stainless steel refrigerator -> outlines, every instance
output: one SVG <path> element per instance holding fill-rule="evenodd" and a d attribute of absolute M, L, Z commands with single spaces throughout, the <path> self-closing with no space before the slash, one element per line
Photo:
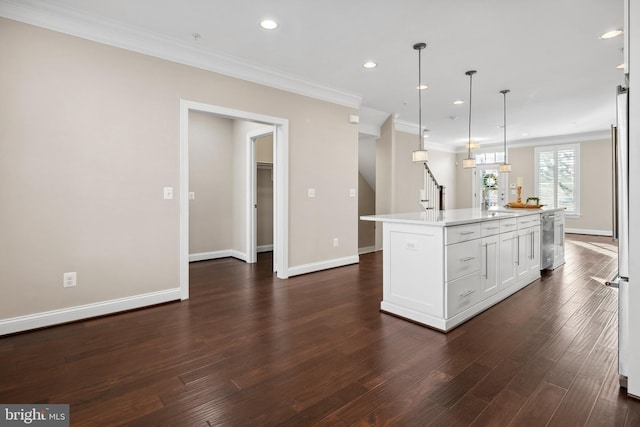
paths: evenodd
<path fill-rule="evenodd" d="M 618 333 L 618 352 L 620 383 L 621 387 L 627 387 L 629 352 L 628 346 L 629 322 L 629 307 L 628 303 L 629 279 L 629 254 L 628 250 L 629 230 L 629 154 L 628 131 L 628 89 L 618 85 L 617 94 L 617 122 L 613 129 L 612 135 L 613 145 L 614 173 L 614 212 L 613 216 L 614 230 L 614 237 L 618 242 L 618 276 L 615 280 L 619 288 Z"/>

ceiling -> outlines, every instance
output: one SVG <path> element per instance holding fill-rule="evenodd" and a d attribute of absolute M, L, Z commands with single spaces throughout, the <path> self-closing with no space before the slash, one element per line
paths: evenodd
<path fill-rule="evenodd" d="M 418 123 L 418 56 L 412 44 L 425 41 L 428 46 L 422 53 L 422 81 L 430 87 L 423 92 L 423 124 L 430 130 L 426 146 L 463 147 L 468 137 L 469 80 L 464 71 L 478 70 L 473 79 L 472 137 L 482 143 L 502 143 L 503 98 L 499 91 L 507 88 L 508 141 L 554 137 L 572 134 L 606 133 L 615 119 L 615 86 L 624 83 L 623 71 L 615 67 L 623 62 L 623 38 L 599 39 L 602 32 L 623 27 L 623 0 L 347 0 L 244 0 L 240 1 L 218 0 L 108 0 L 3 0 L 0 15 L 152 54 L 156 51 L 139 48 L 136 38 L 182 48 L 184 62 L 194 65 L 217 61 L 243 66 L 252 73 L 250 79 L 279 87 L 300 87 L 307 85 L 319 93 L 325 89 L 348 104 L 361 108 L 361 132 L 371 134 L 390 113 L 405 127 Z M 279 22 L 279 28 L 268 32 L 257 25 L 266 16 Z M 376 61 L 379 67 L 369 70 L 361 67 L 366 60 Z M 242 67 L 221 67 L 220 71 L 230 74 Z M 466 101 L 459 106 L 452 103 L 457 99 Z M 99 36 L 94 30 L 103 27 Z M 240 70 L 237 76 L 247 78 Z"/>

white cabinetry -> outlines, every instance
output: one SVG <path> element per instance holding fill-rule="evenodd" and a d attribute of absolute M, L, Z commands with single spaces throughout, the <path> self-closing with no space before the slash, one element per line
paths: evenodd
<path fill-rule="evenodd" d="M 500 267 L 500 288 L 507 288 L 516 283 L 516 262 L 517 240 L 517 233 L 515 232 L 502 233 L 500 236 Z"/>
<path fill-rule="evenodd" d="M 517 226 L 516 273 L 516 282 L 526 281 L 529 277 L 534 279 L 540 276 L 540 215 L 531 215 L 523 217 L 517 219 Z"/>
<path fill-rule="evenodd" d="M 481 262 L 481 282 L 482 298 L 486 298 L 493 295 L 498 292 L 500 283 L 499 276 L 499 257 L 500 253 L 499 248 L 500 239 L 498 234 L 488 237 L 483 237 L 481 240 L 481 249 L 482 253 Z"/>
<path fill-rule="evenodd" d="M 540 215 L 526 212 L 509 215 L 491 215 L 476 221 L 440 225 L 445 212 L 432 221 L 433 225 L 422 219 L 407 219 L 407 215 L 380 217 L 383 222 L 383 299 L 380 310 L 444 331 L 451 329 L 507 297 L 540 277 Z M 458 211 L 452 211 L 448 217 L 456 215 Z"/>

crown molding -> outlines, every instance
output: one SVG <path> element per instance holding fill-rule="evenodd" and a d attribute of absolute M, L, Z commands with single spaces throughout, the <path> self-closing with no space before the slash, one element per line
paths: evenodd
<path fill-rule="evenodd" d="M 508 149 L 513 148 L 536 147 L 550 145 L 558 145 L 583 142 L 594 142 L 611 139 L 611 130 L 602 130 L 600 131 L 595 131 L 582 133 L 559 135 L 541 137 L 515 140 L 508 142 Z M 475 152 L 494 151 L 498 148 L 501 152 L 503 147 L 503 142 L 496 142 L 483 144 L 479 149 L 474 149 Z M 455 153 L 466 153 L 467 150 L 465 146 L 456 146 Z"/>
<path fill-rule="evenodd" d="M 232 56 L 209 52 L 186 43 L 155 33 L 66 7 L 46 2 L 31 0 L 2 0 L 0 4 L 0 16 L 10 19 L 104 44 L 214 72 L 243 80 L 356 109 L 360 106 L 362 100 L 361 96 L 307 81 L 293 75 L 267 69 Z"/>
<path fill-rule="evenodd" d="M 395 129 L 396 131 L 408 133 L 414 135 L 418 135 L 418 125 L 414 123 L 409 122 L 400 120 L 395 120 Z M 444 152 L 453 153 L 457 153 L 457 147 L 451 145 L 439 143 L 431 142 L 425 139 L 424 146 L 427 150 L 431 149 Z"/>

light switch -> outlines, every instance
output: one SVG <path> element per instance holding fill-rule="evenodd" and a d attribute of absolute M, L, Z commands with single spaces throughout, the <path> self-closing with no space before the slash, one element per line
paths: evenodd
<path fill-rule="evenodd" d="M 191 200 L 195 200 L 195 192 L 189 192 L 188 195 L 188 199 Z"/>
<path fill-rule="evenodd" d="M 173 199 L 173 187 L 164 187 L 163 191 L 164 197 L 165 200 L 169 200 Z"/>
<path fill-rule="evenodd" d="M 308 197 L 311 198 L 315 198 L 316 195 L 315 190 L 316 189 L 311 188 L 309 189 L 308 190 Z"/>
<path fill-rule="evenodd" d="M 356 189 L 353 189 L 353 188 L 349 190 L 349 193 L 350 197 L 356 197 Z"/>

